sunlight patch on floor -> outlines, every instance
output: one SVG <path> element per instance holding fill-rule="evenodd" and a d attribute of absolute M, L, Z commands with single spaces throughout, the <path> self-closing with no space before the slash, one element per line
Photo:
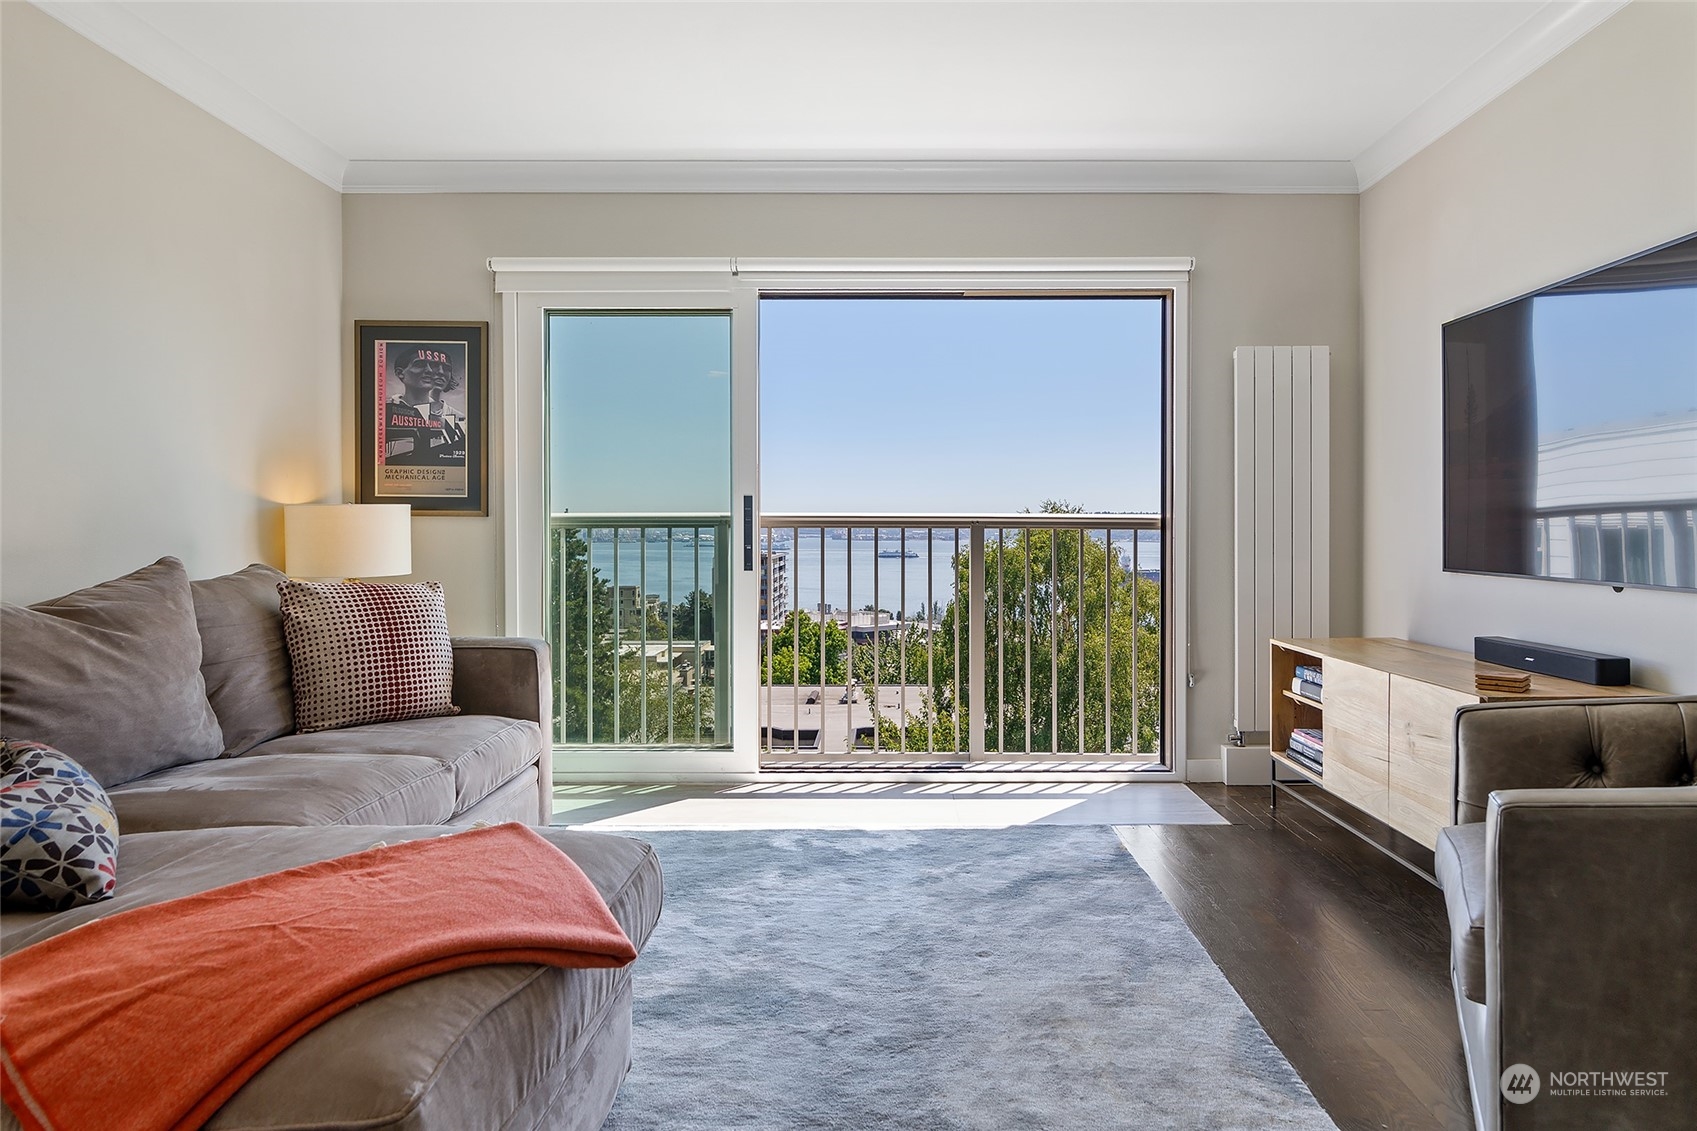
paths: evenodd
<path fill-rule="evenodd" d="M 555 824 L 602 830 L 682 828 L 707 829 L 869 829 L 1002 828 L 1026 825 L 1228 824 L 1227 820 L 1182 783 L 895 783 L 830 781 L 749 783 L 721 786 L 649 785 L 568 785 L 555 789 Z"/>

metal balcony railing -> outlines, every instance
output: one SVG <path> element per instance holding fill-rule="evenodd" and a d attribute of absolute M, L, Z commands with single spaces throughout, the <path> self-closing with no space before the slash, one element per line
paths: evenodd
<path fill-rule="evenodd" d="M 556 742 L 566 745 L 692 747 L 724 745 L 728 737 L 719 724 L 729 717 L 725 681 L 717 678 L 715 662 L 729 629 L 715 613 L 729 589 L 728 574 L 730 516 L 721 514 L 631 515 L 568 513 L 550 517 L 547 625 L 554 665 Z"/>
<path fill-rule="evenodd" d="M 1162 715 L 1162 523 L 1159 515 L 1042 513 L 1010 515 L 902 515 L 771 514 L 761 517 L 761 746 L 767 759 L 970 759 L 1114 757 L 1158 763 Z"/>
<path fill-rule="evenodd" d="M 1628 584 L 1687 588 L 1697 585 L 1697 501 L 1678 500 L 1625 507 L 1606 508 L 1587 506 L 1540 508 L 1533 516 L 1534 572 L 1541 576 Z"/>

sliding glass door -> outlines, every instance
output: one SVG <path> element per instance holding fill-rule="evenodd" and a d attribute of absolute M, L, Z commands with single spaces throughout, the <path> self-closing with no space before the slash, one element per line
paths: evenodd
<path fill-rule="evenodd" d="M 1110 754 L 1148 765 L 1140 777 L 1181 774 L 1185 732 L 1187 483 L 1187 261 L 576 259 L 491 259 L 502 308 L 500 499 L 504 584 L 501 632 L 547 638 L 554 650 L 556 780 L 691 780 L 759 772 L 762 754 L 803 745 L 807 708 L 843 708 L 843 754 L 855 753 L 861 727 L 873 751 L 1069 757 Z M 1138 299 L 1111 305 L 1153 309 L 1165 342 L 1164 469 L 1159 504 L 1115 496 L 1089 502 L 1106 514 L 974 513 L 932 502 L 916 517 L 910 490 L 869 511 L 776 473 L 768 485 L 799 491 L 788 510 L 760 497 L 759 317 L 763 299 L 923 296 L 941 298 L 1059 295 Z M 827 381 L 791 430 L 816 486 L 867 486 L 863 429 L 880 428 L 935 448 L 935 413 L 916 417 L 910 397 L 937 376 L 928 370 L 888 398 L 870 396 L 854 369 Z M 824 549 L 865 551 L 836 593 Z M 951 463 L 901 479 L 961 483 L 982 475 Z M 1055 605 L 1075 608 L 1070 634 L 1038 630 Z M 855 658 L 837 679 L 829 644 L 839 630 Z M 1045 479 L 1005 506 L 1031 507 L 1052 485 Z M 1122 437 L 1096 449 L 1104 460 L 1124 459 Z M 1049 714 L 1006 706 L 1014 702 L 1058 704 Z M 1032 438 L 1008 410 L 1016 448 Z M 1068 682 L 1070 646 L 1087 678 Z M 877 721 L 850 708 L 877 699 Z M 1078 443 L 1075 427 L 1043 444 Z M 945 635 L 963 679 L 955 689 Z M 937 736 L 946 709 L 954 740 Z M 1085 396 L 1080 411 L 1101 411 L 1103 402 Z M 982 398 L 969 383 L 955 399 Z M 794 702 L 775 703 L 780 683 Z"/>
<path fill-rule="evenodd" d="M 544 617 L 555 664 L 557 743 L 582 747 L 724 747 L 730 742 L 730 628 L 732 623 L 733 457 L 732 315 L 727 311 L 574 311 L 551 311 L 547 317 L 547 405 L 548 587 Z"/>

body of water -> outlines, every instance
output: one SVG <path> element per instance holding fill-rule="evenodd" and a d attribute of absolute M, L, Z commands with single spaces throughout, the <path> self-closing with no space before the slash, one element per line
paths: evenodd
<path fill-rule="evenodd" d="M 821 599 L 821 566 L 824 571 L 824 602 L 834 610 L 854 610 L 870 605 L 894 612 L 921 615 L 927 602 L 927 574 L 931 584 L 930 600 L 945 609 L 953 598 L 955 541 L 938 534 L 928 555 L 924 537 L 909 537 L 907 546 L 917 557 L 878 557 L 872 541 L 803 539 L 773 552 L 789 559 L 790 607 L 811 610 L 817 617 Z M 900 538 L 880 539 L 877 548 L 889 553 L 900 554 Z M 902 601 L 904 572 L 906 600 Z"/>
<path fill-rule="evenodd" d="M 668 545 L 664 542 L 640 543 L 634 540 L 621 542 L 601 541 L 590 543 L 590 563 L 601 579 L 613 585 L 615 579 L 615 554 L 617 559 L 617 584 L 622 587 L 641 583 L 643 594 L 654 595 L 671 604 L 680 603 L 697 589 L 710 593 L 716 590 L 715 576 L 716 544 L 711 541 L 694 542 L 674 541 L 670 547 L 671 560 L 668 586 Z M 699 550 L 699 575 L 697 571 L 697 550 Z"/>
<path fill-rule="evenodd" d="M 876 607 L 921 616 L 928 599 L 945 610 L 954 596 L 956 542 L 949 531 L 936 531 L 928 550 L 924 535 L 909 534 L 906 547 L 916 557 L 878 556 L 900 552 L 900 539 L 892 534 L 880 538 L 875 549 L 872 540 L 802 538 L 778 540 L 772 552 L 788 562 L 790 606 L 818 612 L 821 598 L 821 565 L 824 571 L 823 601 L 834 610 L 857 609 L 874 604 L 874 581 L 876 577 Z M 619 586 L 641 583 L 643 592 L 677 604 L 698 588 L 713 593 L 716 543 L 673 542 L 669 586 L 667 565 L 668 549 L 666 542 L 646 542 L 646 564 L 641 542 L 592 542 L 590 562 L 602 578 L 612 584 L 616 553 Z M 1138 567 L 1147 574 L 1158 574 L 1161 563 L 1161 535 L 1157 530 L 1138 533 Z M 1131 532 L 1115 533 L 1114 546 L 1122 569 L 1132 567 Z M 965 551 L 967 539 L 962 531 L 959 549 Z M 906 601 L 902 600 L 904 571 Z M 932 591 L 926 592 L 928 574 Z"/>

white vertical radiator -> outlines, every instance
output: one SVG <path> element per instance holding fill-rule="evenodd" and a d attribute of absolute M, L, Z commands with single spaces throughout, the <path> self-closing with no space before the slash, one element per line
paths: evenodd
<path fill-rule="evenodd" d="M 1269 730 L 1269 637 L 1323 637 L 1329 634 L 1329 346 L 1260 346 L 1235 349 L 1235 640 L 1234 741 Z"/>

